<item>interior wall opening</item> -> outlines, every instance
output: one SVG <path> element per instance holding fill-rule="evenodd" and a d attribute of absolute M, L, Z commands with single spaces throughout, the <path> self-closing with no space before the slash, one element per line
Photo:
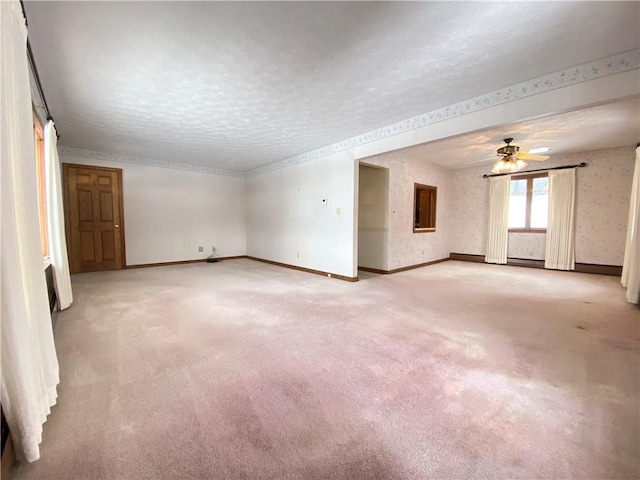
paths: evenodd
<path fill-rule="evenodd" d="M 389 169 L 360 163 L 359 168 L 358 211 L 358 268 L 363 268 L 375 270 L 388 270 L 388 237 L 389 213 L 388 209 L 389 195 Z"/>

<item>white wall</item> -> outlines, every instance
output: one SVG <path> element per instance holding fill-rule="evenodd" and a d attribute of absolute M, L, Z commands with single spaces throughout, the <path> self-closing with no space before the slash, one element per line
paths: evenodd
<path fill-rule="evenodd" d="M 358 166 L 351 150 L 339 153 L 257 175 L 246 179 L 78 157 L 61 157 L 62 162 L 121 168 L 123 172 L 126 252 L 128 265 L 198 259 L 208 255 L 213 244 L 222 256 L 247 255 L 350 277 L 357 276 L 358 213 L 356 209 Z M 387 265 L 379 268 L 391 270 L 448 257 L 450 252 L 484 255 L 488 204 L 488 181 L 482 177 L 486 167 L 452 171 L 395 152 L 367 158 L 363 162 L 389 169 Z M 590 166 L 578 170 L 576 209 L 576 262 L 606 265 L 622 265 L 634 155 L 632 146 L 556 157 L 543 165 L 550 166 L 586 161 Z M 413 234 L 413 183 L 438 186 L 436 232 Z M 545 234 L 512 233 L 509 237 L 509 257 L 543 259 Z M 205 252 L 199 254 L 197 246 L 205 246 Z"/>
<path fill-rule="evenodd" d="M 357 165 L 350 150 L 246 178 L 247 226 L 247 254 L 259 258 L 350 277 L 357 276 L 354 241 L 356 241 L 357 213 L 355 209 Z M 326 204 L 321 203 L 326 198 Z"/>
<path fill-rule="evenodd" d="M 389 170 L 385 168 L 372 167 L 360 163 L 359 168 L 358 219 L 358 266 L 382 270 L 388 270 L 388 224 Z"/>
<path fill-rule="evenodd" d="M 389 206 L 388 269 L 391 270 L 450 257 L 449 242 L 451 206 L 450 193 L 450 183 L 451 171 L 424 161 L 417 160 L 401 152 L 393 152 L 362 159 L 365 163 L 389 168 Z M 414 211 L 414 183 L 437 186 L 436 231 L 413 233 Z"/>
<path fill-rule="evenodd" d="M 540 166 L 548 167 L 586 162 L 589 166 L 577 169 L 576 214 L 576 262 L 605 265 L 622 265 L 634 159 L 634 148 L 630 146 L 554 157 Z M 452 178 L 453 207 L 452 224 L 451 252 L 484 255 L 486 239 L 486 227 L 488 220 L 488 180 L 481 178 L 487 168 L 475 168 L 455 171 Z M 544 259 L 546 235 L 538 233 L 509 233 L 508 256 L 514 258 Z M 529 165 L 534 168 L 538 165 Z"/>
<path fill-rule="evenodd" d="M 126 255 L 127 265 L 134 265 L 206 258 L 211 252 L 211 247 L 215 245 L 220 256 L 245 255 L 245 215 L 244 178 L 232 177 L 101 160 L 72 157 L 61 157 L 61 162 L 117 168 L 123 169 L 123 190 Z M 197 252 L 199 245 L 204 247 L 204 253 Z"/>

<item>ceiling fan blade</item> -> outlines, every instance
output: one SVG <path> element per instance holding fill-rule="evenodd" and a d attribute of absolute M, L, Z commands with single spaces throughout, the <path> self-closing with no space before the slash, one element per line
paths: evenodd
<path fill-rule="evenodd" d="M 518 158 L 525 160 L 542 161 L 546 160 L 550 157 L 546 155 L 535 155 L 524 153 L 519 153 Z"/>

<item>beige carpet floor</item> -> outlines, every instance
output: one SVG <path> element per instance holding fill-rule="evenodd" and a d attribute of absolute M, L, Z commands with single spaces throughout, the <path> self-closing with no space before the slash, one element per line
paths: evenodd
<path fill-rule="evenodd" d="M 349 283 L 243 259 L 222 262 L 75 275 L 73 279 L 75 305 L 58 315 L 55 332 L 61 371 L 58 402 L 45 425 L 41 461 L 15 469 L 16 479 L 365 479 L 488 478 L 637 478 L 639 474 L 639 340 L 640 310 L 626 303 L 619 279 L 614 277 L 457 262 L 449 262 L 387 276 L 362 273 L 359 283 Z"/>

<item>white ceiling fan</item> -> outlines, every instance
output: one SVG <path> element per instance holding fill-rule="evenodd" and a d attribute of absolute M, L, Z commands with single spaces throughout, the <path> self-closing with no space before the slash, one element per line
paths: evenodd
<path fill-rule="evenodd" d="M 512 173 L 518 171 L 528 165 L 524 160 L 541 161 L 547 160 L 550 156 L 546 155 L 537 155 L 526 152 L 521 152 L 519 146 L 515 145 L 510 145 L 514 138 L 505 138 L 504 141 L 507 144 L 497 150 L 497 155 L 501 158 L 493 165 L 492 172 L 495 173 Z"/>

